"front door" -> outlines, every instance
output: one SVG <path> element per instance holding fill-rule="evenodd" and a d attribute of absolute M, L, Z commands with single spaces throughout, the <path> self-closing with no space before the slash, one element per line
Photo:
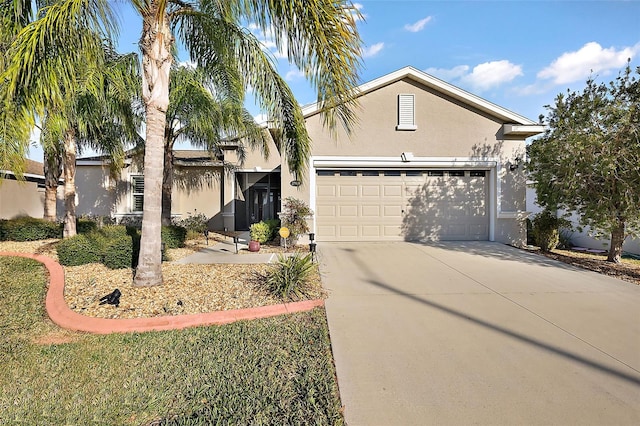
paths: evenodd
<path fill-rule="evenodd" d="M 269 214 L 269 194 L 268 187 L 255 185 L 249 189 L 249 224 L 256 223 L 268 218 Z"/>

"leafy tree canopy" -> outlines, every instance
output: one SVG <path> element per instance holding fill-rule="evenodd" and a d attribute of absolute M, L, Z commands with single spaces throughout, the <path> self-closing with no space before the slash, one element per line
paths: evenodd
<path fill-rule="evenodd" d="M 548 110 L 546 121 L 548 128 L 543 136 L 531 144 L 529 169 L 535 184 L 539 204 L 553 209 L 557 208 L 580 214 L 580 225 L 588 226 L 597 233 L 611 236 L 611 246 L 608 261 L 619 262 L 624 238 L 628 236 L 640 236 L 640 80 L 640 66 L 634 72 L 628 64 L 613 82 L 597 84 L 591 77 L 582 92 L 569 92 L 557 95 L 554 106 L 545 106 Z"/>

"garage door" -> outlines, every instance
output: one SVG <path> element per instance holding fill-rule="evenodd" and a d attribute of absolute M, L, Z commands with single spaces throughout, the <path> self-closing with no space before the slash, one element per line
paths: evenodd
<path fill-rule="evenodd" d="M 316 182 L 316 214 L 317 238 L 321 241 L 382 241 L 405 240 L 487 240 L 489 228 L 488 205 L 488 172 L 481 170 L 415 170 L 409 171 L 387 170 L 342 171 L 334 170 L 319 170 Z"/>

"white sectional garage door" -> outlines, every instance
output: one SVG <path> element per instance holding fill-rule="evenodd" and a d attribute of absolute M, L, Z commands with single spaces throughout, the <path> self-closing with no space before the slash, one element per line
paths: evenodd
<path fill-rule="evenodd" d="M 424 170 L 408 171 L 386 170 L 345 171 L 319 170 L 316 182 L 316 216 L 317 238 L 321 241 L 379 241 L 422 240 L 487 240 L 489 232 L 488 201 L 488 171 L 478 170 Z"/>

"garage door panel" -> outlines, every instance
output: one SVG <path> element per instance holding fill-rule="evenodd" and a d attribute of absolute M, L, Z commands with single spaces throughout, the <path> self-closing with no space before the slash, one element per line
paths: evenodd
<path fill-rule="evenodd" d="M 317 216 L 326 217 L 335 217 L 336 215 L 336 206 L 334 205 L 317 205 L 316 208 L 316 214 Z"/>
<path fill-rule="evenodd" d="M 392 206 L 383 206 L 384 217 L 401 217 L 402 215 L 402 207 L 400 206 L 390 205 Z"/>
<path fill-rule="evenodd" d="M 379 197 L 380 195 L 380 186 L 378 185 L 362 185 L 361 189 L 363 198 L 364 197 Z"/>
<path fill-rule="evenodd" d="M 354 197 L 358 196 L 358 186 L 356 185 L 341 185 L 337 188 L 339 188 L 339 193 L 341 197 L 347 197 L 351 196 Z"/>
<path fill-rule="evenodd" d="M 316 208 L 318 239 L 322 241 L 401 240 L 405 239 L 418 240 L 430 239 L 437 240 L 488 240 L 489 218 L 487 204 L 488 180 L 481 176 L 470 177 L 467 171 L 464 176 L 450 176 L 446 173 L 442 176 L 430 176 L 425 172 L 408 176 L 403 172 L 366 171 L 342 173 L 329 176 L 319 175 L 317 179 Z"/>
<path fill-rule="evenodd" d="M 336 186 L 334 185 L 318 185 L 317 188 L 317 196 L 320 197 L 335 197 L 336 193 Z"/>
<path fill-rule="evenodd" d="M 343 225 L 339 226 L 339 233 L 338 237 L 343 238 L 353 237 L 357 237 L 358 235 L 358 226 L 354 224 L 355 225 Z"/>
<path fill-rule="evenodd" d="M 339 216 L 345 218 L 351 217 L 352 218 L 357 218 L 358 216 L 358 206 L 356 205 L 343 205 L 339 206 Z"/>
<path fill-rule="evenodd" d="M 381 205 L 363 205 L 361 208 L 361 215 L 364 217 L 371 217 L 378 218 L 382 215 L 380 213 L 381 209 Z"/>
<path fill-rule="evenodd" d="M 362 236 L 365 237 L 380 237 L 380 226 L 376 225 L 363 225 L 361 229 L 362 231 Z"/>

